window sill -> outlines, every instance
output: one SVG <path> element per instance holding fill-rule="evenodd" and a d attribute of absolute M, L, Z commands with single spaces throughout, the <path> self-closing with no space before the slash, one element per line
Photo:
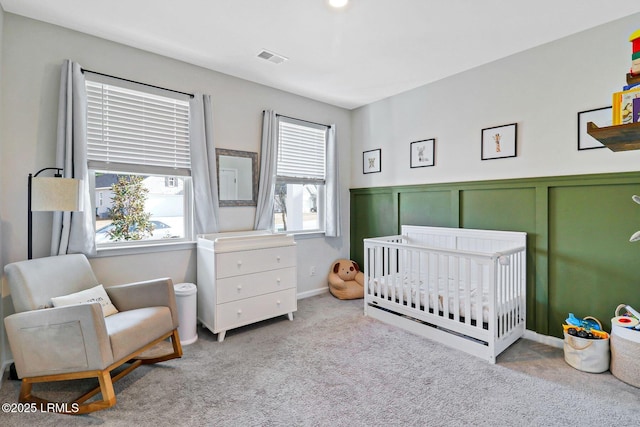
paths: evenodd
<path fill-rule="evenodd" d="M 293 235 L 295 240 L 301 240 L 317 238 L 324 238 L 325 236 L 325 232 L 323 231 L 310 231 L 308 232 L 302 232 L 280 233 L 283 234 L 291 234 Z"/>
<path fill-rule="evenodd" d="M 155 253 L 163 252 L 187 250 L 196 249 L 196 241 L 179 241 L 181 242 L 176 242 L 156 244 L 144 244 L 124 246 L 115 246 L 98 248 L 97 253 L 93 258 L 109 257 L 114 256 L 120 256 Z"/>

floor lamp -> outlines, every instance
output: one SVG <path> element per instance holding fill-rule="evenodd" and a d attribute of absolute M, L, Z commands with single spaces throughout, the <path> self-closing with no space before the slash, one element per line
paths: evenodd
<path fill-rule="evenodd" d="M 34 174 L 28 174 L 28 259 L 32 259 L 32 212 L 37 211 L 80 211 L 80 186 L 81 180 L 70 178 L 62 178 L 61 171 L 64 169 L 52 167 L 48 167 L 40 170 Z M 48 170 L 56 170 L 54 177 L 38 177 L 39 174 Z"/>

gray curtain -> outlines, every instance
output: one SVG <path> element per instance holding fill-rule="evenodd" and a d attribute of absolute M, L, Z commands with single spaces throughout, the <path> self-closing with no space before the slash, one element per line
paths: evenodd
<path fill-rule="evenodd" d="M 93 256 L 96 252 L 94 222 L 93 222 L 87 160 L 87 128 L 86 124 L 87 106 L 87 99 L 85 81 L 81 66 L 77 63 L 65 60 L 62 66 L 59 100 L 56 158 L 56 167 L 63 168 L 63 177 L 80 179 L 82 196 L 81 201 L 81 212 L 54 212 L 51 248 L 51 255 L 60 255 L 70 253 L 82 253 Z"/>
<path fill-rule="evenodd" d="M 195 223 L 195 230 L 197 234 L 214 233 L 219 231 L 219 205 L 216 156 L 213 135 L 213 119 L 211 95 L 195 94 L 190 101 L 190 131 L 191 169 L 194 193 Z"/>
<path fill-rule="evenodd" d="M 326 195 L 325 214 L 326 226 L 325 235 L 328 237 L 337 237 L 341 236 L 340 202 L 339 175 L 336 135 L 336 125 L 331 125 L 327 131 L 327 142 L 326 163 L 327 167 L 326 178 Z"/>
<path fill-rule="evenodd" d="M 277 135 L 277 120 L 275 111 L 270 110 L 266 110 L 263 115 L 263 120 L 262 137 L 260 159 L 260 175 L 259 188 L 254 227 L 255 230 L 273 230 L 274 226 L 274 198 L 276 177 Z"/>

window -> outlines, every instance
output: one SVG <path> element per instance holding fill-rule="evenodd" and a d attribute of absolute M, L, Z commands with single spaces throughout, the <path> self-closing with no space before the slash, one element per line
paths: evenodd
<path fill-rule="evenodd" d="M 140 244 L 159 243 L 192 239 L 192 197 L 190 171 L 189 128 L 189 104 L 187 96 L 165 94 L 143 86 L 86 73 L 86 82 L 88 101 L 87 129 L 88 137 L 88 159 L 90 174 L 95 195 L 94 202 L 96 226 L 96 244 L 98 248 Z"/>
<path fill-rule="evenodd" d="M 278 122 L 278 146 L 276 174 L 274 220 L 276 231 L 284 232 L 315 231 L 324 231 L 324 211 L 326 168 L 326 141 L 327 127 L 279 115 Z"/>

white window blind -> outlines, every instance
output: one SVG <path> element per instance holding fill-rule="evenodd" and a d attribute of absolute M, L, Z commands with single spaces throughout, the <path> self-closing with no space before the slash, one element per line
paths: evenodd
<path fill-rule="evenodd" d="M 279 117 L 279 134 L 277 164 L 277 178 L 284 178 L 288 181 L 311 182 L 324 183 L 326 170 L 325 161 L 326 127 L 309 124 L 288 118 Z"/>
<path fill-rule="evenodd" d="M 87 80 L 88 112 L 87 122 L 88 128 L 88 158 L 90 167 L 110 170 L 135 171 L 147 173 L 163 173 L 177 175 L 190 175 L 189 122 L 189 104 L 185 101 Z"/>

